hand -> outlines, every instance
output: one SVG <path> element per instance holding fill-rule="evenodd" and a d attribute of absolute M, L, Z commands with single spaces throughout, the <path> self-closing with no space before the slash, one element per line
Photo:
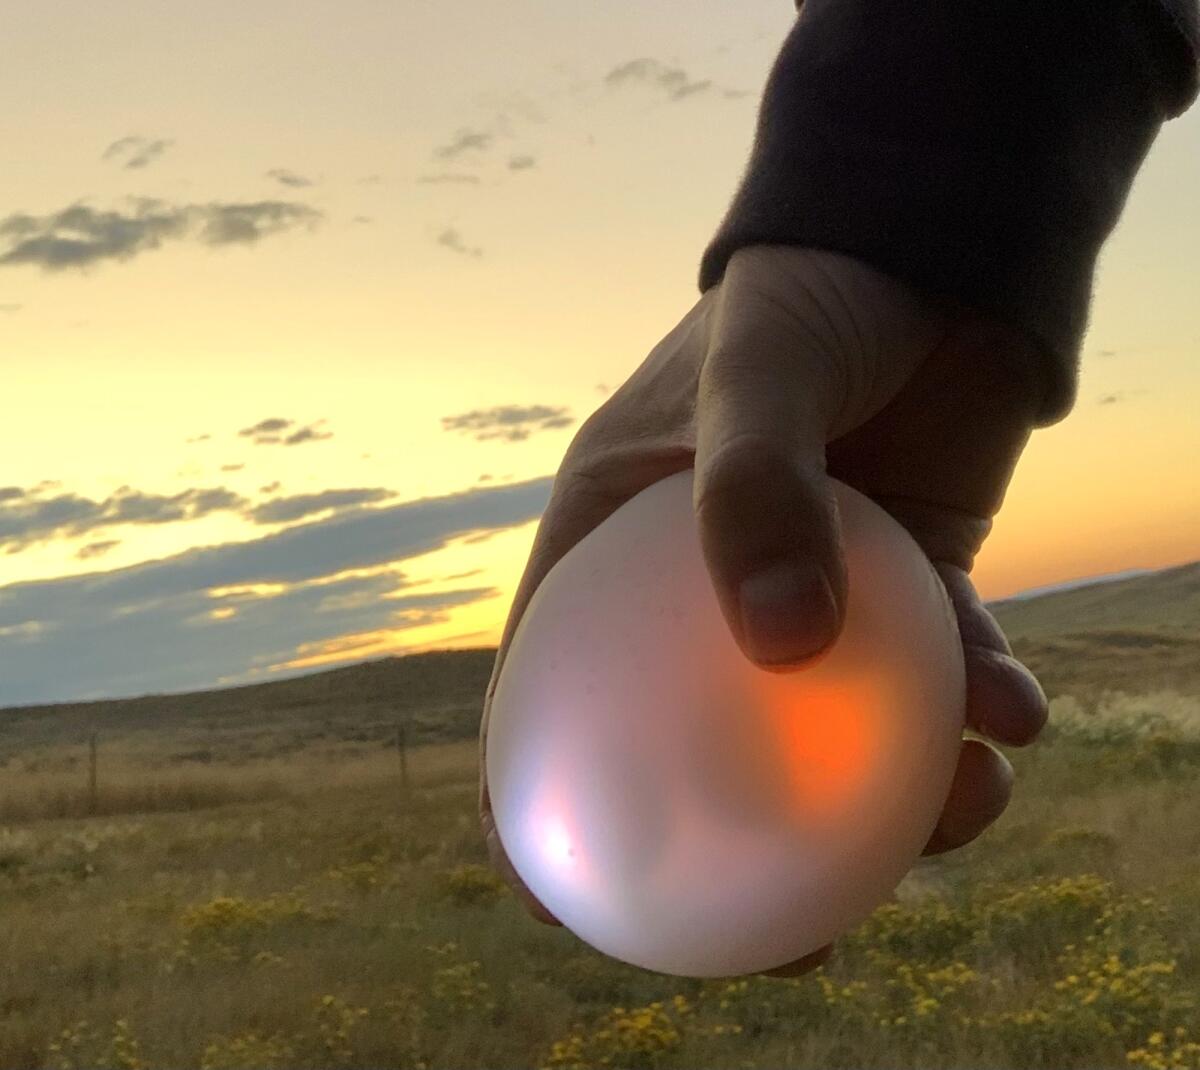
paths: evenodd
<path fill-rule="evenodd" d="M 1018 333 L 954 302 L 926 297 L 866 264 L 841 254 L 796 246 L 755 244 L 735 252 L 720 283 L 710 288 L 614 394 L 582 425 L 564 456 L 504 630 L 484 704 L 480 737 L 480 816 L 492 863 L 539 921 L 560 925 L 517 876 L 496 833 L 486 782 L 486 739 L 492 698 L 514 630 L 536 588 L 555 563 L 624 502 L 666 476 L 694 466 L 694 506 L 705 559 L 724 618 L 745 655 L 768 671 L 791 671 L 831 645 L 842 628 L 848 584 L 832 476 L 872 498 L 908 529 L 944 582 L 957 614 L 966 668 L 967 728 L 1000 743 L 1022 746 L 1034 740 L 1048 716 L 1045 696 L 1035 678 L 1018 661 L 968 576 L 1036 419 L 1040 385 L 1033 350 Z M 1010 798 L 1014 771 L 1004 755 L 982 740 L 965 739 L 948 798 L 924 854 L 937 854 L 969 843 L 1001 815 Z M 830 946 L 767 974 L 790 977 L 816 967 L 830 955 Z"/>

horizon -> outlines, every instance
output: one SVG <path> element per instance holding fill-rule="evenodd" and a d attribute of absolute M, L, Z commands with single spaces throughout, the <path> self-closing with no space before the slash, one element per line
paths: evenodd
<path fill-rule="evenodd" d="M 397 657 L 419 656 L 426 654 L 483 651 L 495 652 L 498 645 L 481 643 L 450 647 L 435 646 L 415 651 L 408 650 L 326 664 L 315 668 L 298 669 L 273 675 L 269 678 L 195 689 L 162 691 L 149 691 L 144 693 L 99 696 L 87 699 L 53 700 L 41 702 L 0 706 L 0 714 L 14 710 L 97 702 L 120 702 L 159 697 L 168 697 L 252 687 L 302 678 L 354 667 Z M 1031 589 L 985 603 L 990 606 L 1012 601 L 1027 600 L 1094 585 L 1102 585 L 1191 565 L 1200 565 L 1199 560 L 1156 569 L 1129 570 L 1090 577 L 1080 577 L 1057 584 Z"/>
<path fill-rule="evenodd" d="M 763 82 L 796 15 L 787 4 L 757 0 L 731 11 L 695 1 L 690 18 L 650 6 L 562 8 L 542 0 L 472 7 L 468 37 L 460 10 L 397 11 L 355 0 L 337 10 L 267 1 L 250 17 L 230 0 L 158 15 L 140 0 L 118 0 L 99 9 L 33 6 L 9 16 L 12 61 L 0 73 L 9 100 L 38 85 L 37 103 L 0 117 L 7 143 L 20 146 L 0 209 L 0 337 L 10 358 L 8 404 L 0 435 L 0 707 L 231 687 L 422 650 L 496 646 L 559 461 L 576 430 L 695 303 L 700 256 L 732 197 L 751 145 Z M 1192 295 L 1200 216 L 1189 208 L 1200 179 L 1200 108 L 1164 125 L 1137 177 L 1120 222 L 1100 254 L 1075 410 L 1061 423 L 1034 433 L 971 576 L 987 603 L 1114 573 L 1174 567 L 1200 558 L 1200 486 L 1189 459 L 1199 454 L 1200 322 Z"/>

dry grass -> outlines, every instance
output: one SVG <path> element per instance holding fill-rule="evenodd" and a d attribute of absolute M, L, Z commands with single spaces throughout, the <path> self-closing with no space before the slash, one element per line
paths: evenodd
<path fill-rule="evenodd" d="M 87 747 L 42 745 L 8 758 L 0 787 L 0 1067 L 495 1067 L 1015 1067 L 1194 1066 L 1192 1023 L 1200 1018 L 1200 801 L 1195 698 L 1176 694 L 1111 697 L 1103 708 L 1059 697 L 1046 743 L 1009 754 L 1018 770 L 1017 799 L 1000 823 L 972 846 L 919 864 L 890 903 L 840 943 L 835 960 L 816 974 L 789 981 L 756 977 L 701 981 L 664 977 L 608 960 L 563 930 L 538 926 L 490 875 L 475 823 L 475 741 L 424 747 L 410 753 L 411 790 L 401 791 L 397 755 L 385 739 L 325 740 L 275 758 L 210 734 L 208 760 L 180 759 L 197 744 L 162 732 L 100 739 L 100 815 L 73 816 L 86 797 Z"/>

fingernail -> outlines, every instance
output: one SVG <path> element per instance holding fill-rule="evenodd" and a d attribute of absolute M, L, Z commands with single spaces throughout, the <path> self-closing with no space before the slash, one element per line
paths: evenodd
<path fill-rule="evenodd" d="M 755 661 L 765 665 L 782 665 L 799 663 L 821 651 L 833 640 L 836 626 L 836 611 L 830 586 L 822 570 L 814 561 L 781 561 L 743 581 L 739 591 L 745 645 Z"/>

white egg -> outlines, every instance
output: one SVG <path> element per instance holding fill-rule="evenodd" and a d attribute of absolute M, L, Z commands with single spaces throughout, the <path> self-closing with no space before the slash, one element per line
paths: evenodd
<path fill-rule="evenodd" d="M 949 791 L 964 728 L 965 677 L 956 617 L 941 581 L 914 540 L 886 511 L 855 490 L 834 480 L 850 579 L 845 629 L 831 650 L 813 666 L 785 674 L 760 670 L 741 653 L 720 611 L 702 555 L 692 503 L 693 471 L 686 470 L 654 484 L 626 503 L 568 552 L 540 583 L 515 633 L 493 696 L 485 758 L 499 840 L 528 889 L 573 933 L 605 954 L 651 971 L 693 977 L 731 976 L 765 970 L 796 960 L 847 931 L 888 898 L 928 841 Z"/>

